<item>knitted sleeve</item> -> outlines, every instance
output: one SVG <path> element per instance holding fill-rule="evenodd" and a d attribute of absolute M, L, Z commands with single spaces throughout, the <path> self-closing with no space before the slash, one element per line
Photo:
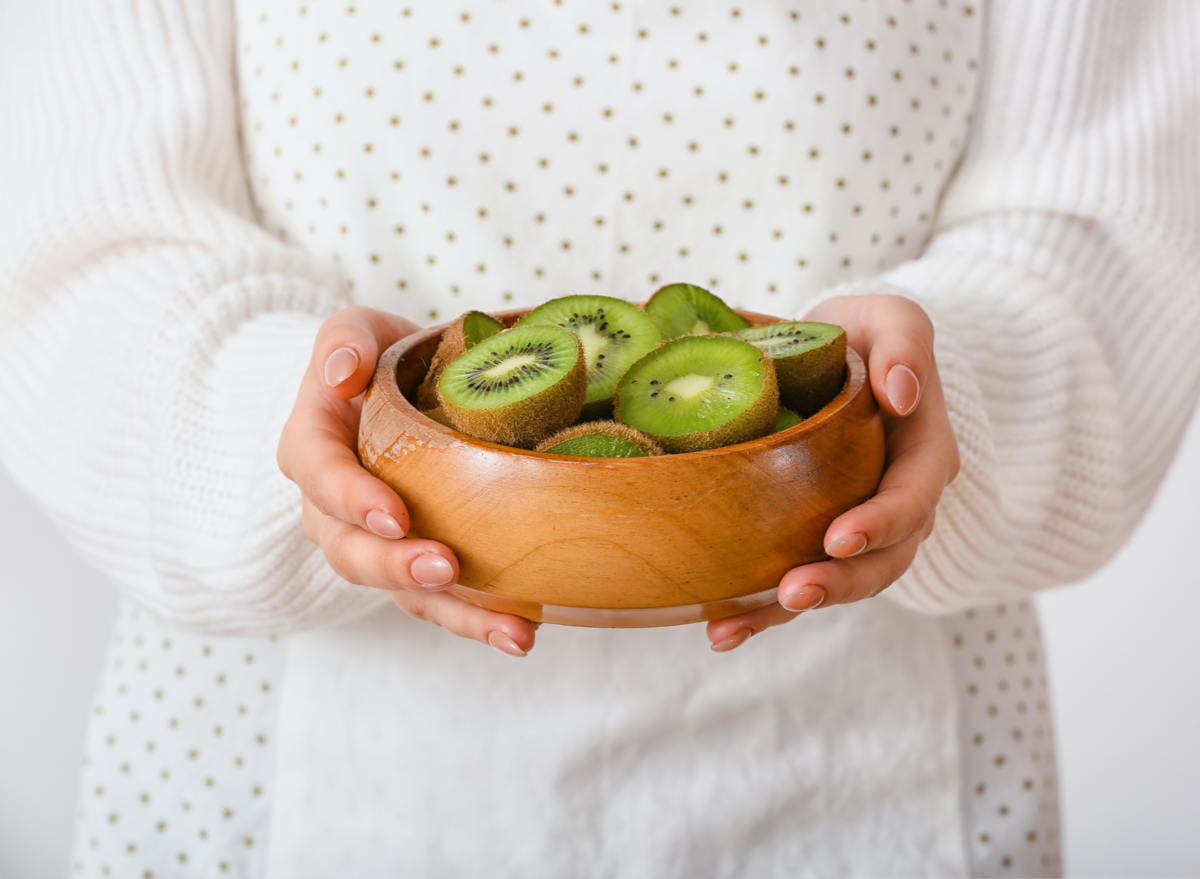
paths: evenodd
<path fill-rule="evenodd" d="M 995 3 L 989 17 L 981 92 L 969 148 L 942 201 L 937 227 L 922 257 L 879 278 L 843 286 L 826 294 L 894 292 L 917 300 L 934 320 L 938 363 L 962 457 L 963 469 L 940 503 L 935 529 L 908 572 L 886 594 L 906 606 L 932 613 L 948 612 L 1083 578 L 1113 555 L 1141 518 L 1170 463 L 1200 393 L 1200 57 L 1200 7 L 1184 2 L 1143 3 Z"/>
<path fill-rule="evenodd" d="M 387 600 L 385 595 L 339 581 L 299 528 L 299 494 L 274 465 L 274 448 L 321 321 L 349 301 L 338 279 L 262 232 L 254 220 L 240 153 L 232 9 L 226 0 L 179 3 L 48 2 L 0 4 L 0 433 L 0 459 L 95 565 L 166 620 L 195 630 L 228 633 L 279 633 L 353 617 Z"/>

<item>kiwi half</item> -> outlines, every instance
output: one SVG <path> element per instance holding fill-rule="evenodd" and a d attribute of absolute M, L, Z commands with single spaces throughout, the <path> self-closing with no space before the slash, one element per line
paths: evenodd
<path fill-rule="evenodd" d="M 554 325 L 535 325 L 503 330 L 471 348 L 445 368 L 437 382 L 438 395 L 447 418 L 457 430 L 488 441 L 529 449 L 578 418 L 586 395 L 587 377 L 581 342 L 572 332 Z"/>
<path fill-rule="evenodd" d="M 601 295 L 574 295 L 551 300 L 528 313 L 517 325 L 556 324 L 574 332 L 582 342 L 588 373 L 588 388 L 582 418 L 607 418 L 612 412 L 612 397 L 619 379 L 629 366 L 660 343 L 663 337 L 654 321 L 639 308 L 623 300 Z"/>
<path fill-rule="evenodd" d="M 682 336 L 732 332 L 750 327 L 750 323 L 739 315 L 719 298 L 703 288 L 684 283 L 676 283 L 660 288 L 646 304 L 645 311 L 655 320 L 662 332 L 663 338 L 669 340 Z"/>
<path fill-rule="evenodd" d="M 778 387 L 770 358 L 750 343 L 728 336 L 689 336 L 667 342 L 632 365 L 618 385 L 616 397 L 616 418 L 655 438 L 669 452 L 687 452 L 735 444 L 768 435 L 774 427 L 778 406 Z"/>
<path fill-rule="evenodd" d="M 445 367 L 470 348 L 504 328 L 500 321 L 483 312 L 469 311 L 460 316 L 444 331 L 427 373 L 417 392 L 417 404 L 420 409 L 432 409 L 439 405 L 436 388 L 438 379 Z"/>
<path fill-rule="evenodd" d="M 804 421 L 797 414 L 786 408 L 780 407 L 778 410 L 775 425 L 771 433 L 776 433 L 797 425 Z"/>
<path fill-rule="evenodd" d="M 664 454 L 662 447 L 649 437 L 628 425 L 610 421 L 594 421 L 567 428 L 557 433 L 537 446 L 536 451 L 565 455 L 595 457 L 632 457 L 655 456 Z"/>
<path fill-rule="evenodd" d="M 763 350 L 772 360 L 777 374 L 781 400 L 804 418 L 816 413 L 835 397 L 845 383 L 847 335 L 841 326 L 814 322 L 781 322 L 741 330 L 734 334 Z"/>

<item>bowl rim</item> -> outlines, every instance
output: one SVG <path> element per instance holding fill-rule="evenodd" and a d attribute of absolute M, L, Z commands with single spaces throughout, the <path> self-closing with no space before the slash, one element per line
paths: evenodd
<path fill-rule="evenodd" d="M 379 358 L 371 384 L 372 393 L 382 393 L 385 399 L 379 402 L 392 406 L 405 416 L 419 416 L 421 427 L 486 451 L 513 454 L 569 465 L 593 465 L 598 462 L 617 467 L 640 466 L 645 462 L 672 459 L 694 460 L 736 452 L 786 446 L 803 437 L 821 431 L 864 390 L 869 393 L 866 364 L 856 350 L 847 345 L 847 379 L 838 394 L 818 412 L 789 428 L 750 441 L 706 450 L 633 458 L 613 458 L 567 455 L 536 451 L 489 442 L 457 431 L 429 418 L 400 391 L 396 374 L 403 355 L 412 348 L 444 332 L 454 321 L 450 321 L 416 331 L 389 346 Z M 789 322 L 785 319 L 754 312 L 738 310 L 753 326 Z M 531 311 L 532 307 L 488 313 L 509 327 L 511 323 Z"/>

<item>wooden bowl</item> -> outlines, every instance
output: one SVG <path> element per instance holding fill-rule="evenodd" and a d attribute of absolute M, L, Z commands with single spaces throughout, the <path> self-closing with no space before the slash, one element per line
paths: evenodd
<path fill-rule="evenodd" d="M 860 356 L 848 350 L 846 385 L 824 409 L 795 427 L 751 442 L 701 452 L 633 459 L 582 458 L 521 450 L 469 437 L 426 418 L 412 403 L 446 324 L 416 333 L 391 346 L 380 359 L 363 403 L 358 452 L 365 468 L 396 490 L 410 511 L 412 535 L 440 541 L 454 549 L 461 563 L 460 581 L 451 591 L 480 606 L 538 621 L 580 626 L 627 627 L 674 625 L 724 617 L 774 602 L 779 578 L 792 567 L 826 558 L 822 536 L 835 517 L 873 496 L 884 468 L 884 431 Z M 754 324 L 776 322 L 775 318 L 745 313 Z M 509 324 L 526 312 L 499 315 Z"/>

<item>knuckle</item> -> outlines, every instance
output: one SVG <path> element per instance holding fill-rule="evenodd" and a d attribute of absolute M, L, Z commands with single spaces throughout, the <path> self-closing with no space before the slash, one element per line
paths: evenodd
<path fill-rule="evenodd" d="M 409 588 L 413 583 L 413 579 L 409 570 L 408 560 L 401 548 L 391 541 L 385 541 L 385 545 L 381 549 L 379 564 L 382 573 L 387 582 L 398 587 Z"/>
<path fill-rule="evenodd" d="M 322 536 L 321 547 L 327 561 L 332 569 L 344 579 L 356 585 L 364 585 L 355 565 L 349 542 L 344 535 Z"/>

